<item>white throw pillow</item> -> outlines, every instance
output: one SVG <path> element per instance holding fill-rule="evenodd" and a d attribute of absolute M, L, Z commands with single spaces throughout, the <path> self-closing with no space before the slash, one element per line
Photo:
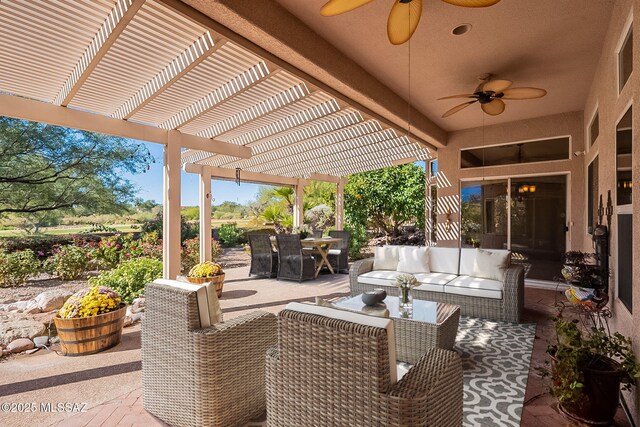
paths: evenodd
<path fill-rule="evenodd" d="M 396 270 L 399 262 L 399 255 L 398 246 L 384 246 L 375 248 L 373 270 Z"/>
<path fill-rule="evenodd" d="M 493 252 L 478 249 L 476 258 L 474 263 L 473 274 L 474 277 L 478 277 L 500 281 L 504 281 L 504 275 L 509 265 L 510 257 L 510 253 L 505 251 Z"/>
<path fill-rule="evenodd" d="M 429 247 L 418 247 L 404 246 L 399 248 L 399 262 L 397 267 L 397 271 L 409 273 L 430 273 L 429 260 Z"/>

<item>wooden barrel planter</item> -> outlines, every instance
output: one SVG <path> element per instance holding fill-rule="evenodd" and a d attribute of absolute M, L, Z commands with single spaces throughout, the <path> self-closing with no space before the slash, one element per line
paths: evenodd
<path fill-rule="evenodd" d="M 123 303 L 118 310 L 107 313 L 89 317 L 64 319 L 55 315 L 54 320 L 60 341 L 63 356 L 77 356 L 93 354 L 112 348 L 120 342 L 126 310 L 126 304 Z"/>
<path fill-rule="evenodd" d="M 201 284 L 211 282 L 215 286 L 216 294 L 219 299 L 222 295 L 225 275 L 224 273 L 219 275 L 211 277 L 201 278 L 187 277 L 187 280 L 192 283 Z"/>

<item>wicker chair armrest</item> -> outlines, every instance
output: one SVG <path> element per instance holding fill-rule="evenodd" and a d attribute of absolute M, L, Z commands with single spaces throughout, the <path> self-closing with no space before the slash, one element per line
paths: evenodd
<path fill-rule="evenodd" d="M 265 311 L 257 310 L 218 324 L 205 328 L 193 329 L 192 333 L 200 335 L 214 335 L 223 334 L 235 328 L 245 328 L 253 330 L 257 327 L 253 324 L 259 322 L 265 329 L 265 333 L 272 333 L 277 330 L 277 319 L 275 315 Z"/>
<path fill-rule="evenodd" d="M 505 308 L 505 320 L 519 324 L 524 305 L 524 280 L 525 270 L 522 264 L 512 264 L 505 272 L 503 288 L 503 301 Z"/>
<path fill-rule="evenodd" d="M 395 385 L 391 389 L 388 394 L 391 399 L 396 398 L 412 400 L 424 404 L 430 425 L 462 425 L 463 415 L 463 379 L 462 362 L 457 352 L 435 348 L 427 351 L 416 365 Z"/>
<path fill-rule="evenodd" d="M 453 396 L 449 395 L 448 398 L 454 399 L 459 398 L 462 402 L 462 380 L 463 382 L 462 366 L 460 357 L 456 352 L 437 348 L 432 348 L 427 351 L 418 362 L 403 377 L 398 383 L 393 386 L 389 392 L 390 396 L 405 398 L 409 398 L 416 397 L 420 395 L 436 395 L 454 391 L 460 391 L 460 396 Z"/>
<path fill-rule="evenodd" d="M 358 282 L 358 276 L 367 272 L 372 271 L 374 259 L 372 258 L 366 258 L 361 260 L 355 261 L 351 266 L 349 270 L 349 275 L 351 295 L 355 296 L 362 293 L 364 291 L 362 287 Z"/>

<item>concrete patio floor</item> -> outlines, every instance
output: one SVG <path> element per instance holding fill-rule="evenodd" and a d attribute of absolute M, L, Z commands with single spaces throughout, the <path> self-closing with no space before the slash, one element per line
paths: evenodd
<path fill-rule="evenodd" d="M 140 345 L 140 324 L 124 330 L 121 344 L 103 353 L 76 358 L 59 356 L 54 351 L 42 350 L 32 355 L 20 355 L 0 363 L 0 403 L 36 404 L 36 411 L 21 413 L 0 412 L 0 426 L 56 425 L 61 426 L 159 426 L 166 425 L 143 410 L 142 404 Z M 312 301 L 317 295 L 328 299 L 348 295 L 348 275 L 320 275 L 317 280 L 301 283 L 261 279 L 248 279 L 248 267 L 227 270 L 224 292 L 221 303 L 226 320 L 256 309 L 277 313 L 290 301 Z M 563 426 L 576 426 L 580 425 L 569 421 L 559 413 L 555 400 L 546 391 L 535 368 L 544 364 L 547 340 L 552 330 L 551 319 L 556 292 L 526 287 L 524 320 L 538 323 L 521 424 L 526 427 Z M 68 412 L 43 412 L 40 403 L 65 403 L 78 404 Z M 620 408 L 615 419 L 616 426 L 630 426 Z"/>

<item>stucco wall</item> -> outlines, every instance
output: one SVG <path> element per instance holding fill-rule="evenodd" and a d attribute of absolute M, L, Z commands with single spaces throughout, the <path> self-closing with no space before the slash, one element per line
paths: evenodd
<path fill-rule="evenodd" d="M 439 238 L 437 244 L 441 246 L 457 247 L 459 243 L 459 227 L 460 213 L 459 194 L 460 180 L 473 179 L 481 180 L 496 177 L 510 177 L 545 174 L 568 174 L 569 201 L 567 215 L 567 224 L 569 231 L 568 247 L 574 248 L 581 247 L 586 231 L 584 209 L 571 208 L 571 202 L 585 199 L 584 159 L 571 154 L 571 159 L 540 163 L 534 163 L 480 168 L 460 169 L 460 149 L 564 136 L 570 136 L 570 153 L 584 150 L 583 112 L 572 112 L 480 128 L 469 129 L 450 133 L 447 147 L 438 151 L 439 174 L 443 175 L 439 179 L 440 186 L 438 197 L 439 205 L 438 226 Z M 451 209 L 451 225 L 448 232 L 445 228 L 448 209 Z"/>
<path fill-rule="evenodd" d="M 632 155 L 633 175 L 633 182 L 635 190 L 633 245 L 634 260 L 640 253 L 640 226 L 637 221 L 640 216 L 640 203 L 637 202 L 640 189 L 638 182 L 640 162 L 640 143 L 637 136 L 640 128 L 640 105 L 639 101 L 640 77 L 640 24 L 634 23 L 634 34 L 633 65 L 634 71 L 621 92 L 618 91 L 617 66 L 617 50 L 622 37 L 626 34 L 625 24 L 631 15 L 633 6 L 640 11 L 640 0 L 618 0 L 615 4 L 599 63 L 585 108 L 584 127 L 589 126 L 594 111 L 598 108 L 600 128 L 598 139 L 585 156 L 585 167 L 597 154 L 599 158 L 599 194 L 606 195 L 611 189 L 614 206 L 614 215 L 611 227 L 611 257 L 610 261 L 612 272 L 611 284 L 612 310 L 614 315 L 612 323 L 615 329 L 632 338 L 636 354 L 640 356 L 640 268 L 635 264 L 633 274 L 633 317 L 615 296 L 615 279 L 617 262 L 617 224 L 615 214 L 616 182 L 616 154 L 615 133 L 616 125 L 631 103 L 635 104 L 633 111 L 633 151 Z M 636 423 L 640 422 L 640 393 L 636 392 L 625 397 L 632 410 Z M 585 240 L 583 246 L 583 250 L 591 250 L 590 242 Z"/>

